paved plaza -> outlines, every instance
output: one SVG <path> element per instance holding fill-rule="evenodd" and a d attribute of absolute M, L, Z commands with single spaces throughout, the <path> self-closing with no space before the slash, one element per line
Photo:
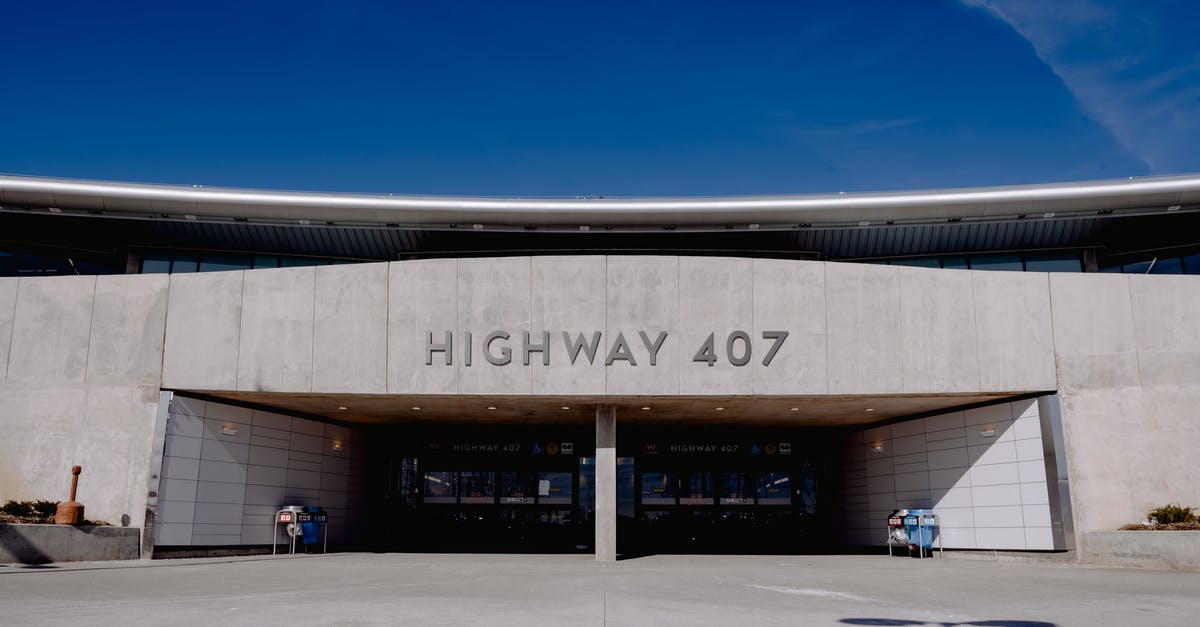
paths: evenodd
<path fill-rule="evenodd" d="M 320 556 L 195 559 L 42 565 L 0 565 L 0 623 L 8 625 L 43 624 L 153 625 L 374 624 L 441 625 L 980 625 L 1022 627 L 1191 623 L 1200 612 L 1200 574 L 1108 569 L 1055 564 L 896 558 L 881 556 L 653 556 L 601 564 L 584 555 L 358 554 Z"/>

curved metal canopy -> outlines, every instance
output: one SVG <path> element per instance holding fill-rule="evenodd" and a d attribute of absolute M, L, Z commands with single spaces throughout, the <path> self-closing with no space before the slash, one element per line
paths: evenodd
<path fill-rule="evenodd" d="M 0 205 L 34 208 L 181 219 L 230 219 L 281 222 L 303 220 L 414 226 L 478 225 L 482 228 L 525 226 L 713 227 L 734 224 L 771 226 L 893 221 L 898 222 L 1038 216 L 1060 212 L 1094 212 L 1167 209 L 1200 204 L 1200 174 L 1049 184 L 895 192 L 773 196 L 690 198 L 505 198 L 384 195 L 274 191 L 78 180 L 0 174 Z"/>

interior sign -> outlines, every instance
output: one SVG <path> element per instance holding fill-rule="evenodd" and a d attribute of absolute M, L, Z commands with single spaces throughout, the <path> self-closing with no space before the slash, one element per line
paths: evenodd
<path fill-rule="evenodd" d="M 457 339 L 463 365 L 471 367 L 477 351 L 488 364 L 502 367 L 513 362 L 515 349 L 524 366 L 529 366 L 537 353 L 543 366 L 550 366 L 552 353 L 562 355 L 573 365 L 582 357 L 590 364 L 595 364 L 599 355 L 606 367 L 620 361 L 635 367 L 642 363 L 656 367 L 658 355 L 668 338 L 667 331 L 659 331 L 653 337 L 645 331 L 639 331 L 631 343 L 621 331 L 605 346 L 607 350 L 601 355 L 603 332 L 595 331 L 589 335 L 561 330 L 561 345 L 551 340 L 551 332 L 544 331 L 536 335 L 524 330 L 518 340 L 504 330 L 495 330 L 486 334 L 481 341 L 476 341 L 471 332 L 460 333 Z M 719 341 L 715 332 L 709 334 L 695 352 L 692 361 L 713 366 L 723 358 L 736 367 L 750 364 L 754 350 L 750 334 L 742 330 L 735 330 Z M 454 332 L 446 330 L 437 342 L 432 331 L 425 333 L 425 365 L 433 365 L 435 353 L 440 353 L 446 366 L 453 366 L 456 338 Z M 789 331 L 762 331 L 765 354 L 761 360 L 762 366 L 769 366 L 789 335 Z"/>

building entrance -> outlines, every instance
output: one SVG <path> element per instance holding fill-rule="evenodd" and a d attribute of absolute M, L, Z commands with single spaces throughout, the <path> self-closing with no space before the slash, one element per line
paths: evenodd
<path fill-rule="evenodd" d="M 622 554 L 684 553 L 792 553 L 830 549 L 836 535 L 831 514 L 836 510 L 832 450 L 820 432 L 803 431 L 660 429 L 627 428 L 618 441 L 617 487 L 618 547 Z M 388 549 L 418 551 L 591 552 L 594 544 L 594 433 L 589 428 L 552 426 L 539 428 L 402 429 L 377 444 L 387 449 L 381 513 L 389 523 L 377 537 Z"/>
<path fill-rule="evenodd" d="M 827 461 L 823 456 L 819 436 L 804 433 L 739 430 L 722 433 L 677 431 L 640 432 L 630 445 L 634 454 L 633 519 L 627 523 L 626 543 L 619 537 L 618 544 L 631 545 L 629 551 L 651 553 L 678 552 L 696 553 L 789 553 L 820 550 L 832 507 L 823 502 L 832 498 Z"/>
<path fill-rule="evenodd" d="M 400 531 L 386 535 L 385 544 L 398 550 L 435 551 L 562 552 L 591 551 L 593 498 L 590 461 L 594 449 L 585 430 L 570 429 L 518 430 L 482 430 L 475 428 L 457 433 L 453 431 L 411 431 L 396 434 L 387 463 L 389 479 L 384 498 L 386 515 Z"/>

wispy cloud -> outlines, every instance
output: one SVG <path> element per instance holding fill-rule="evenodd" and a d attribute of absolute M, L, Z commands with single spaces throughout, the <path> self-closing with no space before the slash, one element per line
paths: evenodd
<path fill-rule="evenodd" d="M 1101 5 L 1091 0 L 960 0 L 966 5 L 984 10 L 1010 26 L 1031 44 L 1041 60 L 1059 77 L 1074 96 L 1084 111 L 1109 131 L 1128 152 L 1145 163 L 1152 173 L 1176 172 L 1198 166 L 1196 146 L 1200 144 L 1200 50 L 1192 30 L 1200 14 L 1188 3 L 1171 6 L 1133 1 Z"/>
<path fill-rule="evenodd" d="M 811 126 L 791 129 L 789 133 L 798 139 L 813 140 L 847 139 L 907 127 L 924 122 L 925 117 L 910 117 L 903 118 L 866 119 L 846 124 L 817 126 Z"/>

